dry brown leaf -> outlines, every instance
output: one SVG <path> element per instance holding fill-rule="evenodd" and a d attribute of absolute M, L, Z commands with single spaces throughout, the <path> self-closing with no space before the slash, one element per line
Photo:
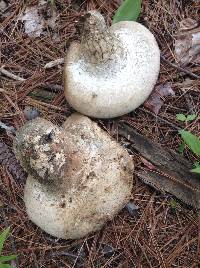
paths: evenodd
<path fill-rule="evenodd" d="M 195 20 L 191 19 L 192 18 L 188 18 L 181 21 L 179 31 L 178 31 L 175 43 L 175 55 L 177 60 L 182 66 L 186 66 L 188 63 L 192 62 L 196 63 L 200 63 L 200 28 Z"/>
<path fill-rule="evenodd" d="M 145 101 L 144 106 L 145 107 L 149 110 L 156 114 L 158 114 L 159 111 L 164 103 L 165 97 L 172 96 L 176 95 L 175 94 L 171 87 L 171 84 L 167 82 L 167 83 L 156 86 L 155 88 L 147 100 Z"/>

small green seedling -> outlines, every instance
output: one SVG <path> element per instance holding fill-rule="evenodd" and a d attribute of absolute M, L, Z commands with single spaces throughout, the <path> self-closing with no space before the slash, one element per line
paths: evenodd
<path fill-rule="evenodd" d="M 193 172 L 198 173 L 200 174 L 200 163 L 199 162 L 195 162 L 194 165 L 194 169 L 190 170 Z"/>
<path fill-rule="evenodd" d="M 138 18 L 140 14 L 141 10 L 141 0 L 126 0 L 124 1 L 123 1 L 119 8 L 117 10 L 113 18 L 112 24 L 119 22 L 120 21 L 136 21 Z"/>
<path fill-rule="evenodd" d="M 55 0 L 49 0 L 49 2 L 53 7 L 55 4 Z"/>
<path fill-rule="evenodd" d="M 4 256 L 2 254 L 3 247 L 5 242 L 9 235 L 10 229 L 9 227 L 3 231 L 0 235 L 0 268 L 12 268 L 10 264 L 7 264 L 7 262 L 8 262 L 15 259 L 17 257 L 16 255 L 12 255 Z"/>
<path fill-rule="evenodd" d="M 192 152 L 198 157 L 200 157 L 200 139 L 195 135 L 194 135 L 189 131 L 182 129 L 183 130 L 179 130 L 179 134 L 180 134 L 183 141 L 179 147 L 179 152 L 182 153 L 185 147 L 186 144 Z M 193 114 L 194 115 L 189 115 L 185 116 L 184 114 L 177 114 L 176 117 L 179 121 L 186 122 L 194 120 L 197 116 Z M 195 167 L 195 168 L 190 171 L 197 173 L 199 173 L 200 175 L 200 164 L 196 162 Z"/>
<path fill-rule="evenodd" d="M 179 204 L 175 201 L 177 200 L 171 199 L 169 203 L 169 204 L 172 209 L 176 209 L 178 205 Z"/>
<path fill-rule="evenodd" d="M 193 114 L 189 115 L 181 114 L 177 114 L 176 116 L 177 120 L 184 122 L 194 121 L 192 120 L 196 119 L 197 115 Z"/>

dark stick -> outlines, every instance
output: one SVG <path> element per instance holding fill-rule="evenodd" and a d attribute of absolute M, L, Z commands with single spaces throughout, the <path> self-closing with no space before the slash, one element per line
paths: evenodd
<path fill-rule="evenodd" d="M 122 136 L 129 140 L 132 148 L 136 151 L 144 158 L 148 160 L 154 167 L 153 169 L 147 168 L 138 172 L 139 176 L 145 183 L 149 184 L 158 189 L 165 192 L 169 192 L 184 202 L 200 210 L 200 175 L 195 173 L 190 172 L 193 166 L 187 159 L 178 154 L 174 151 L 168 148 L 164 148 L 159 144 L 145 137 L 138 133 L 131 127 L 124 123 L 119 125 L 118 133 Z"/>

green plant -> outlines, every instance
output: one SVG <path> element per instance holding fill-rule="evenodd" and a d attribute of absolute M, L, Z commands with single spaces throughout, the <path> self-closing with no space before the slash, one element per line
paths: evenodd
<path fill-rule="evenodd" d="M 193 134 L 189 131 L 184 130 L 186 129 L 181 129 L 180 131 L 179 129 L 179 134 L 180 134 L 183 141 L 183 142 L 179 147 L 179 152 L 183 152 L 186 144 L 192 152 L 199 157 L 200 157 L 200 140 L 197 136 Z M 178 120 L 186 123 L 195 119 L 197 116 L 193 114 L 194 115 L 189 115 L 185 116 L 184 114 L 177 114 L 176 117 Z M 197 163 L 195 163 L 195 168 L 191 170 L 192 172 L 199 173 L 200 175 L 200 165 L 197 161 Z"/>
<path fill-rule="evenodd" d="M 55 4 L 55 0 L 49 0 L 49 2 L 53 7 Z"/>
<path fill-rule="evenodd" d="M 175 199 L 171 199 L 169 202 L 169 204 L 172 209 L 176 209 L 178 205 L 177 201 Z"/>
<path fill-rule="evenodd" d="M 127 0 L 123 1 L 119 8 L 117 10 L 113 18 L 112 24 L 113 22 L 113 24 L 120 21 L 136 21 L 138 18 L 140 14 L 141 10 L 141 0 Z"/>
<path fill-rule="evenodd" d="M 16 258 L 17 257 L 16 255 L 12 255 L 4 256 L 3 257 L 2 252 L 4 244 L 4 243 L 6 240 L 9 234 L 10 230 L 9 226 L 8 228 L 3 231 L 0 235 L 0 268 L 12 268 L 11 265 L 10 265 L 6 263 Z"/>
<path fill-rule="evenodd" d="M 194 121 L 192 120 L 196 119 L 197 115 L 194 114 L 188 115 L 187 116 L 183 114 L 177 114 L 176 116 L 177 120 L 184 122 Z"/>

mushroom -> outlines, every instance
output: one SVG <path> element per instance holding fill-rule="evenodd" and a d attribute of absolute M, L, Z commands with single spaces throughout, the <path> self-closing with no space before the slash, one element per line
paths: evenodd
<path fill-rule="evenodd" d="M 158 77 L 160 66 L 160 52 L 156 40 L 150 31 L 142 25 L 136 22 L 128 21 L 119 22 L 114 24 L 109 28 L 106 25 L 103 16 L 98 12 L 94 10 L 87 13 L 84 18 L 81 41 L 80 43 L 72 43 L 66 55 L 64 70 L 64 79 L 65 95 L 68 102 L 72 107 L 83 114 L 93 117 L 102 118 L 110 118 L 119 116 L 130 112 L 142 104 L 148 97 L 153 89 Z"/>
<path fill-rule="evenodd" d="M 105 132 L 94 122 L 85 116 L 78 114 L 73 114 L 68 118 L 61 128 L 44 119 L 40 118 L 33 119 L 25 124 L 16 134 L 14 142 L 14 151 L 16 156 L 29 175 L 25 187 L 24 199 L 27 212 L 29 217 L 35 224 L 48 233 L 58 238 L 71 239 L 76 239 L 84 236 L 91 232 L 99 230 L 102 226 L 124 207 L 129 200 L 131 193 L 134 167 L 133 162 L 127 151 Z"/>

